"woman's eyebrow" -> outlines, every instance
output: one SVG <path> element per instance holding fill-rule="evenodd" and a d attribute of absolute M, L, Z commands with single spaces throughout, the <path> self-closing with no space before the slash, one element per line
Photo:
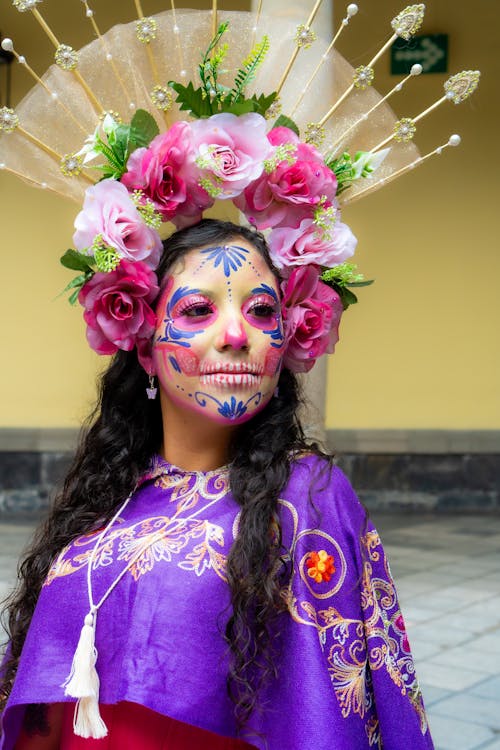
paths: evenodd
<path fill-rule="evenodd" d="M 216 295 L 216 291 L 198 287 L 191 287 L 185 284 L 180 283 L 177 287 L 172 288 L 170 296 L 172 297 L 176 294 L 182 291 L 182 296 L 186 296 L 191 294 L 200 295 L 207 297 L 213 301 Z"/>
<path fill-rule="evenodd" d="M 257 296 L 265 294 L 273 298 L 277 302 L 279 302 L 279 297 L 277 292 L 274 288 L 267 284 L 261 283 L 260 285 L 251 289 L 246 298 Z"/>

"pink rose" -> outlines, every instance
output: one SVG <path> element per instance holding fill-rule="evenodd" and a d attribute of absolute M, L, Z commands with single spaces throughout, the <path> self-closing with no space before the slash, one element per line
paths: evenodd
<path fill-rule="evenodd" d="M 295 269 L 287 280 L 282 282 L 282 307 L 287 347 L 283 365 L 294 372 L 307 372 L 312 368 L 317 358 L 326 352 L 332 353 L 339 338 L 338 329 L 343 309 L 339 295 L 331 288 L 319 280 L 319 268 L 315 266 L 302 266 Z"/>
<path fill-rule="evenodd" d="M 358 241 L 347 225 L 339 221 L 335 222 L 330 233 L 330 239 L 326 240 L 322 231 L 310 218 L 302 220 L 297 228 L 285 227 L 274 228 L 270 233 L 268 240 L 272 260 L 277 268 L 282 269 L 292 266 L 315 264 L 330 267 L 340 264 L 353 255 Z"/>
<path fill-rule="evenodd" d="M 157 267 L 162 250 L 162 244 L 158 232 L 146 225 L 124 186 L 113 179 L 106 179 L 87 189 L 82 210 L 75 219 L 75 233 L 72 240 L 79 251 L 88 251 L 99 234 L 104 244 L 115 249 L 120 257 L 132 261 L 142 261 L 152 268 Z"/>
<path fill-rule="evenodd" d="M 138 341 L 149 338 L 155 330 L 156 316 L 150 306 L 158 294 L 157 277 L 144 263 L 122 260 L 115 270 L 108 273 L 98 272 L 82 287 L 78 298 L 81 305 L 85 308 L 84 317 L 87 324 L 87 339 L 91 347 L 99 354 L 113 354 L 119 349 L 130 351 Z"/>
<path fill-rule="evenodd" d="M 245 189 L 243 195 L 235 202 L 251 223 L 261 230 L 271 227 L 281 226 L 298 227 L 302 219 L 312 218 L 314 209 L 323 197 L 330 203 L 334 201 L 337 185 L 336 176 L 325 164 L 321 155 L 313 146 L 301 142 L 294 132 L 282 126 L 269 131 L 268 139 L 275 148 L 291 143 L 295 148 L 290 154 L 290 159 L 284 158 L 271 173 L 265 173 Z"/>
<path fill-rule="evenodd" d="M 167 131 L 155 137 L 147 148 L 139 148 L 130 155 L 127 165 L 127 171 L 120 180 L 130 191 L 138 189 L 151 199 L 165 221 L 176 221 L 182 215 L 185 224 L 196 223 L 201 217 L 203 211 L 214 202 L 198 184 L 199 171 L 194 164 L 194 156 L 191 127 L 188 122 L 178 121 Z"/>
<path fill-rule="evenodd" d="M 196 153 L 196 163 L 201 170 L 203 178 L 209 180 L 221 199 L 229 199 L 239 195 L 246 186 L 261 175 L 264 161 L 271 154 L 271 147 L 266 135 L 266 120 L 258 113 L 250 113 L 239 116 L 228 113 L 215 114 L 207 119 L 198 119 L 191 124 L 194 148 Z"/>

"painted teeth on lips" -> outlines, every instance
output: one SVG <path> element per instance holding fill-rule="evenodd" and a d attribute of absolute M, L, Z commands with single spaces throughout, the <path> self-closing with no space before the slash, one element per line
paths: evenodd
<path fill-rule="evenodd" d="M 263 374 L 264 366 L 258 363 L 238 362 L 228 362 L 219 361 L 215 362 L 209 362 L 203 363 L 200 369 L 200 374 L 203 375 L 215 374 L 242 373 L 247 373 L 255 375 L 259 375 Z"/>
<path fill-rule="evenodd" d="M 201 375 L 200 380 L 204 386 L 214 386 L 222 388 L 245 387 L 258 385 L 263 375 L 249 372 L 220 372 L 208 373 Z"/>

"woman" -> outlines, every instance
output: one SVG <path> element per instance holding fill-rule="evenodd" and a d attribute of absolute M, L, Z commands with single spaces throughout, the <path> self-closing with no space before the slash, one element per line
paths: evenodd
<path fill-rule="evenodd" d="M 402 620 L 381 543 L 344 476 L 317 447 L 307 444 L 297 418 L 299 399 L 295 376 L 282 365 L 286 349 L 281 316 L 279 279 L 260 234 L 232 224 L 206 220 L 167 239 L 158 273 L 162 287 L 156 304 L 157 324 L 152 343 L 133 352 L 119 352 L 104 375 L 95 420 L 82 441 L 59 498 L 23 564 L 21 585 L 9 608 L 10 647 L 3 668 L 3 750 L 31 750 L 101 748 L 268 748 L 272 750 L 433 748 Z M 99 658 L 92 661 L 94 635 Z M 161 398 L 154 399 L 157 379 Z"/>

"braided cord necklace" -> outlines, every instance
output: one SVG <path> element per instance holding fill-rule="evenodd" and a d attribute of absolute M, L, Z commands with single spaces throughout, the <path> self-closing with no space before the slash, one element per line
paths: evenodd
<path fill-rule="evenodd" d="M 128 496 L 98 536 L 88 560 L 86 574 L 89 609 L 84 622 L 73 658 L 70 672 L 63 685 L 66 695 L 77 699 L 73 721 L 73 728 L 76 735 L 86 738 L 100 739 L 106 736 L 108 732 L 99 710 L 99 696 L 100 682 L 96 667 L 98 654 L 95 644 L 96 620 L 98 611 L 130 568 L 139 560 L 146 550 L 165 537 L 165 528 L 148 537 L 115 578 L 98 601 L 94 601 L 92 582 L 92 572 L 98 551 L 102 546 L 104 540 L 117 520 L 126 509 L 136 490 L 137 485 Z M 177 513 L 172 517 L 173 525 L 169 531 L 175 530 L 208 509 L 221 498 L 217 497 L 183 518 L 176 518 Z M 177 512 L 181 511 L 187 500 L 193 496 L 200 487 L 200 477 L 197 477 L 195 484 L 185 498 Z"/>

